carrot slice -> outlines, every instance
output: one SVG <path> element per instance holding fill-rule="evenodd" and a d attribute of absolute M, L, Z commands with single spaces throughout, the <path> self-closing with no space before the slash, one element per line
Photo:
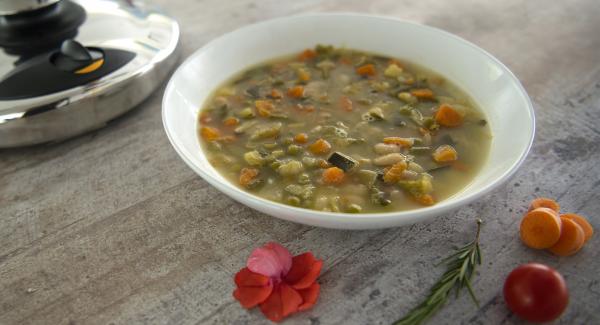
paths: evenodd
<path fill-rule="evenodd" d="M 323 139 L 319 139 L 309 146 L 309 150 L 314 154 L 322 154 L 327 153 L 331 149 L 331 145 L 325 140 Z"/>
<path fill-rule="evenodd" d="M 308 140 L 308 135 L 305 133 L 300 133 L 296 135 L 295 134 L 294 141 L 297 143 L 305 144 Z"/>
<path fill-rule="evenodd" d="M 346 96 L 341 96 L 339 102 L 340 106 L 344 111 L 349 112 L 353 111 L 353 102 Z"/>
<path fill-rule="evenodd" d="M 460 112 L 455 109 L 450 105 L 443 103 L 438 109 L 435 115 L 435 119 L 437 123 L 443 126 L 450 127 L 455 127 L 461 125 L 463 120 L 463 116 Z"/>
<path fill-rule="evenodd" d="M 422 88 L 420 89 L 414 89 L 410 91 L 411 94 L 416 97 L 422 99 L 432 99 L 434 98 L 434 94 L 432 90 L 427 88 Z"/>
<path fill-rule="evenodd" d="M 304 95 L 304 87 L 299 85 L 288 89 L 287 94 L 289 97 L 296 98 L 302 98 Z"/>
<path fill-rule="evenodd" d="M 216 140 L 220 137 L 220 133 L 218 129 L 212 127 L 204 126 L 200 128 L 201 137 L 207 141 L 212 141 Z"/>
<path fill-rule="evenodd" d="M 223 124 L 226 126 L 237 126 L 239 123 L 239 119 L 238 119 L 234 117 L 229 117 L 223 120 Z"/>
<path fill-rule="evenodd" d="M 375 66 L 372 64 L 368 64 L 361 66 L 356 69 L 357 74 L 361 75 L 362 76 L 375 76 L 376 72 Z"/>
<path fill-rule="evenodd" d="M 405 147 L 410 148 L 414 143 L 414 139 L 412 138 L 392 137 L 385 137 L 382 141 L 386 144 L 393 144 L 398 145 L 402 147 Z"/>
<path fill-rule="evenodd" d="M 316 51 L 315 51 L 311 49 L 306 49 L 299 55 L 298 59 L 301 61 L 305 61 L 316 57 L 317 55 Z"/>
<path fill-rule="evenodd" d="M 547 198 L 541 197 L 534 199 L 531 203 L 529 209 L 529 211 L 542 207 L 548 208 L 556 212 L 557 213 L 559 213 L 560 209 L 559 205 L 555 200 Z"/>
<path fill-rule="evenodd" d="M 384 182 L 390 184 L 398 182 L 402 177 L 402 175 L 403 171 L 407 169 L 407 164 L 405 161 L 401 161 L 391 166 L 385 173 L 383 177 Z"/>
<path fill-rule="evenodd" d="M 278 90 L 274 88 L 275 89 L 272 89 L 270 94 L 271 98 L 278 99 L 282 98 L 283 96 L 283 94 Z"/>
<path fill-rule="evenodd" d="M 255 102 L 255 106 L 259 115 L 263 117 L 269 117 L 274 109 L 275 107 L 273 103 L 269 100 L 256 100 Z"/>
<path fill-rule="evenodd" d="M 577 214 L 571 213 L 567 213 L 565 214 L 561 214 L 560 217 L 563 218 L 569 219 L 573 221 L 579 225 L 582 229 L 584 233 L 585 237 L 584 242 L 587 242 L 592 236 L 594 231 L 593 228 L 586 218 Z"/>
<path fill-rule="evenodd" d="M 557 213 L 550 209 L 546 208 L 537 208 L 527 213 L 522 220 L 520 226 L 520 236 L 525 245 L 532 248 L 539 249 L 549 248 L 558 242 L 561 235 L 561 221 Z"/>
<path fill-rule="evenodd" d="M 559 240 L 553 246 L 549 248 L 549 251 L 559 256 L 568 256 L 572 255 L 576 253 L 583 247 L 585 239 L 584 231 L 576 222 L 571 219 L 565 218 L 560 218 L 562 223 L 561 234 Z"/>
<path fill-rule="evenodd" d="M 435 200 L 432 195 L 428 194 L 422 194 L 424 195 L 416 196 L 414 197 L 415 201 L 421 205 L 430 206 L 435 204 Z"/>
<path fill-rule="evenodd" d="M 452 162 L 457 160 L 458 158 L 458 154 L 457 152 L 452 146 L 448 145 L 441 145 L 436 149 L 432 155 L 434 160 L 437 162 Z"/>
<path fill-rule="evenodd" d="M 239 180 L 239 184 L 245 187 L 246 187 L 258 176 L 259 172 L 259 170 L 254 168 L 243 168 L 240 172 Z"/>
<path fill-rule="evenodd" d="M 341 169 L 337 167 L 331 167 L 326 169 L 323 173 L 322 178 L 324 183 L 329 184 L 338 184 L 342 183 L 345 177 L 344 171 Z"/>

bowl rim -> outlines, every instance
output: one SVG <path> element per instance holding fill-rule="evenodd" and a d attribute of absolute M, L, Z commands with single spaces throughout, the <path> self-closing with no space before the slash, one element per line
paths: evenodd
<path fill-rule="evenodd" d="M 325 217 L 330 218 L 330 222 L 336 223 L 342 219 L 350 223 L 372 223 L 371 227 L 359 227 L 363 228 L 376 228 L 386 221 L 391 224 L 396 223 L 407 224 L 430 219 L 468 204 L 488 194 L 493 190 L 507 181 L 512 177 L 523 163 L 531 149 L 534 140 L 536 125 L 535 113 L 531 99 L 520 81 L 510 69 L 490 53 L 478 46 L 456 35 L 441 29 L 417 22 L 390 16 L 347 12 L 331 12 L 327 13 L 306 13 L 274 18 L 242 26 L 226 33 L 219 35 L 191 53 L 178 67 L 170 78 L 163 95 L 161 116 L 165 132 L 173 148 L 187 165 L 211 185 L 230 197 L 243 204 L 262 211 L 259 207 L 266 206 L 294 212 L 294 216 L 300 215 L 304 218 L 311 214 L 315 217 Z M 489 60 L 501 68 L 507 75 L 525 101 L 527 111 L 531 119 L 530 124 L 531 128 L 527 145 L 518 158 L 511 166 L 489 183 L 457 200 L 444 200 L 435 205 L 416 209 L 376 213 L 356 213 L 330 212 L 292 206 L 262 198 L 254 194 L 244 191 L 228 181 L 223 182 L 204 171 L 202 167 L 195 165 L 177 141 L 167 126 L 167 100 L 170 94 L 176 90 L 174 83 L 177 75 L 198 56 L 214 46 L 218 42 L 232 35 L 241 31 L 275 23 L 314 17 L 320 18 L 335 17 L 339 16 L 386 20 L 416 26 L 442 35 L 469 47 L 479 52 Z M 300 218 L 293 218 L 284 214 L 276 217 L 282 219 L 302 224 L 317 225 L 317 222 Z M 319 225 L 320 227 L 343 228 L 349 227 L 333 227 L 326 225 Z M 252 204 L 243 201 L 248 199 Z"/>

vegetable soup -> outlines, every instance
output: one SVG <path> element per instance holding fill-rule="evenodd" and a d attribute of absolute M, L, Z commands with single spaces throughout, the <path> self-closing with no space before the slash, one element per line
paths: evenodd
<path fill-rule="evenodd" d="M 486 160 L 491 142 L 491 132 L 484 115 L 467 95 L 446 79 L 416 64 L 365 52 L 320 45 L 296 55 L 277 59 L 252 67 L 223 84 L 205 103 L 199 115 L 199 137 L 209 162 L 226 178 L 244 190 L 269 200 L 300 207 L 325 211 L 356 213 L 388 212 L 412 209 L 432 205 L 457 193 L 472 180 Z"/>

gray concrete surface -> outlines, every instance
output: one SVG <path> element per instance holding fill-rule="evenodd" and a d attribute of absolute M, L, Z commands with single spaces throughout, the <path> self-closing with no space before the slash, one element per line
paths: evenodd
<path fill-rule="evenodd" d="M 473 235 L 476 216 L 485 220 L 482 236 L 484 263 L 472 284 L 483 305 L 477 309 L 465 295 L 452 302 L 431 320 L 431 324 L 521 324 L 505 307 L 501 293 L 502 281 L 511 269 L 525 262 L 537 261 L 556 267 L 566 278 L 571 294 L 571 305 L 557 324 L 600 324 L 600 236 L 596 235 L 579 254 L 564 259 L 523 247 L 517 236 L 518 223 L 528 201 L 539 194 L 557 198 L 565 210 L 587 215 L 596 229 L 600 229 L 600 23 L 600 6 L 596 0 L 553 1 L 432 1 L 363 0 L 337 1 L 215 1 L 154 0 L 170 11 L 181 22 L 184 57 L 222 33 L 260 20 L 311 11 L 351 11 L 391 15 L 439 27 L 466 38 L 497 56 L 520 78 L 533 99 L 539 124 L 532 152 L 521 169 L 511 181 L 482 200 L 429 223 L 394 229 L 356 232 L 318 229 L 280 221 L 242 206 L 215 190 L 186 167 L 171 147 L 163 131 L 160 119 L 162 88 L 139 107 L 101 130 L 58 144 L 0 151 L 0 324 L 227 324 L 268 323 L 258 310 L 245 311 L 232 299 L 233 276 L 253 248 L 268 241 L 279 241 L 296 253 L 311 250 L 325 261 L 320 302 L 313 309 L 288 319 L 287 324 L 389 324 L 416 304 L 443 270 L 432 265 Z"/>

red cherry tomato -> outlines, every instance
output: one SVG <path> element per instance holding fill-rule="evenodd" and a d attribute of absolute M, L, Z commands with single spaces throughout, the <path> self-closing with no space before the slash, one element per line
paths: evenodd
<path fill-rule="evenodd" d="M 508 276 L 505 282 L 503 291 L 506 303 L 511 311 L 520 317 L 531 322 L 545 322 L 553 320 L 559 317 L 567 307 L 569 299 L 568 292 L 565 281 L 561 274 L 552 268 L 542 264 L 530 263 L 515 268 Z"/>

